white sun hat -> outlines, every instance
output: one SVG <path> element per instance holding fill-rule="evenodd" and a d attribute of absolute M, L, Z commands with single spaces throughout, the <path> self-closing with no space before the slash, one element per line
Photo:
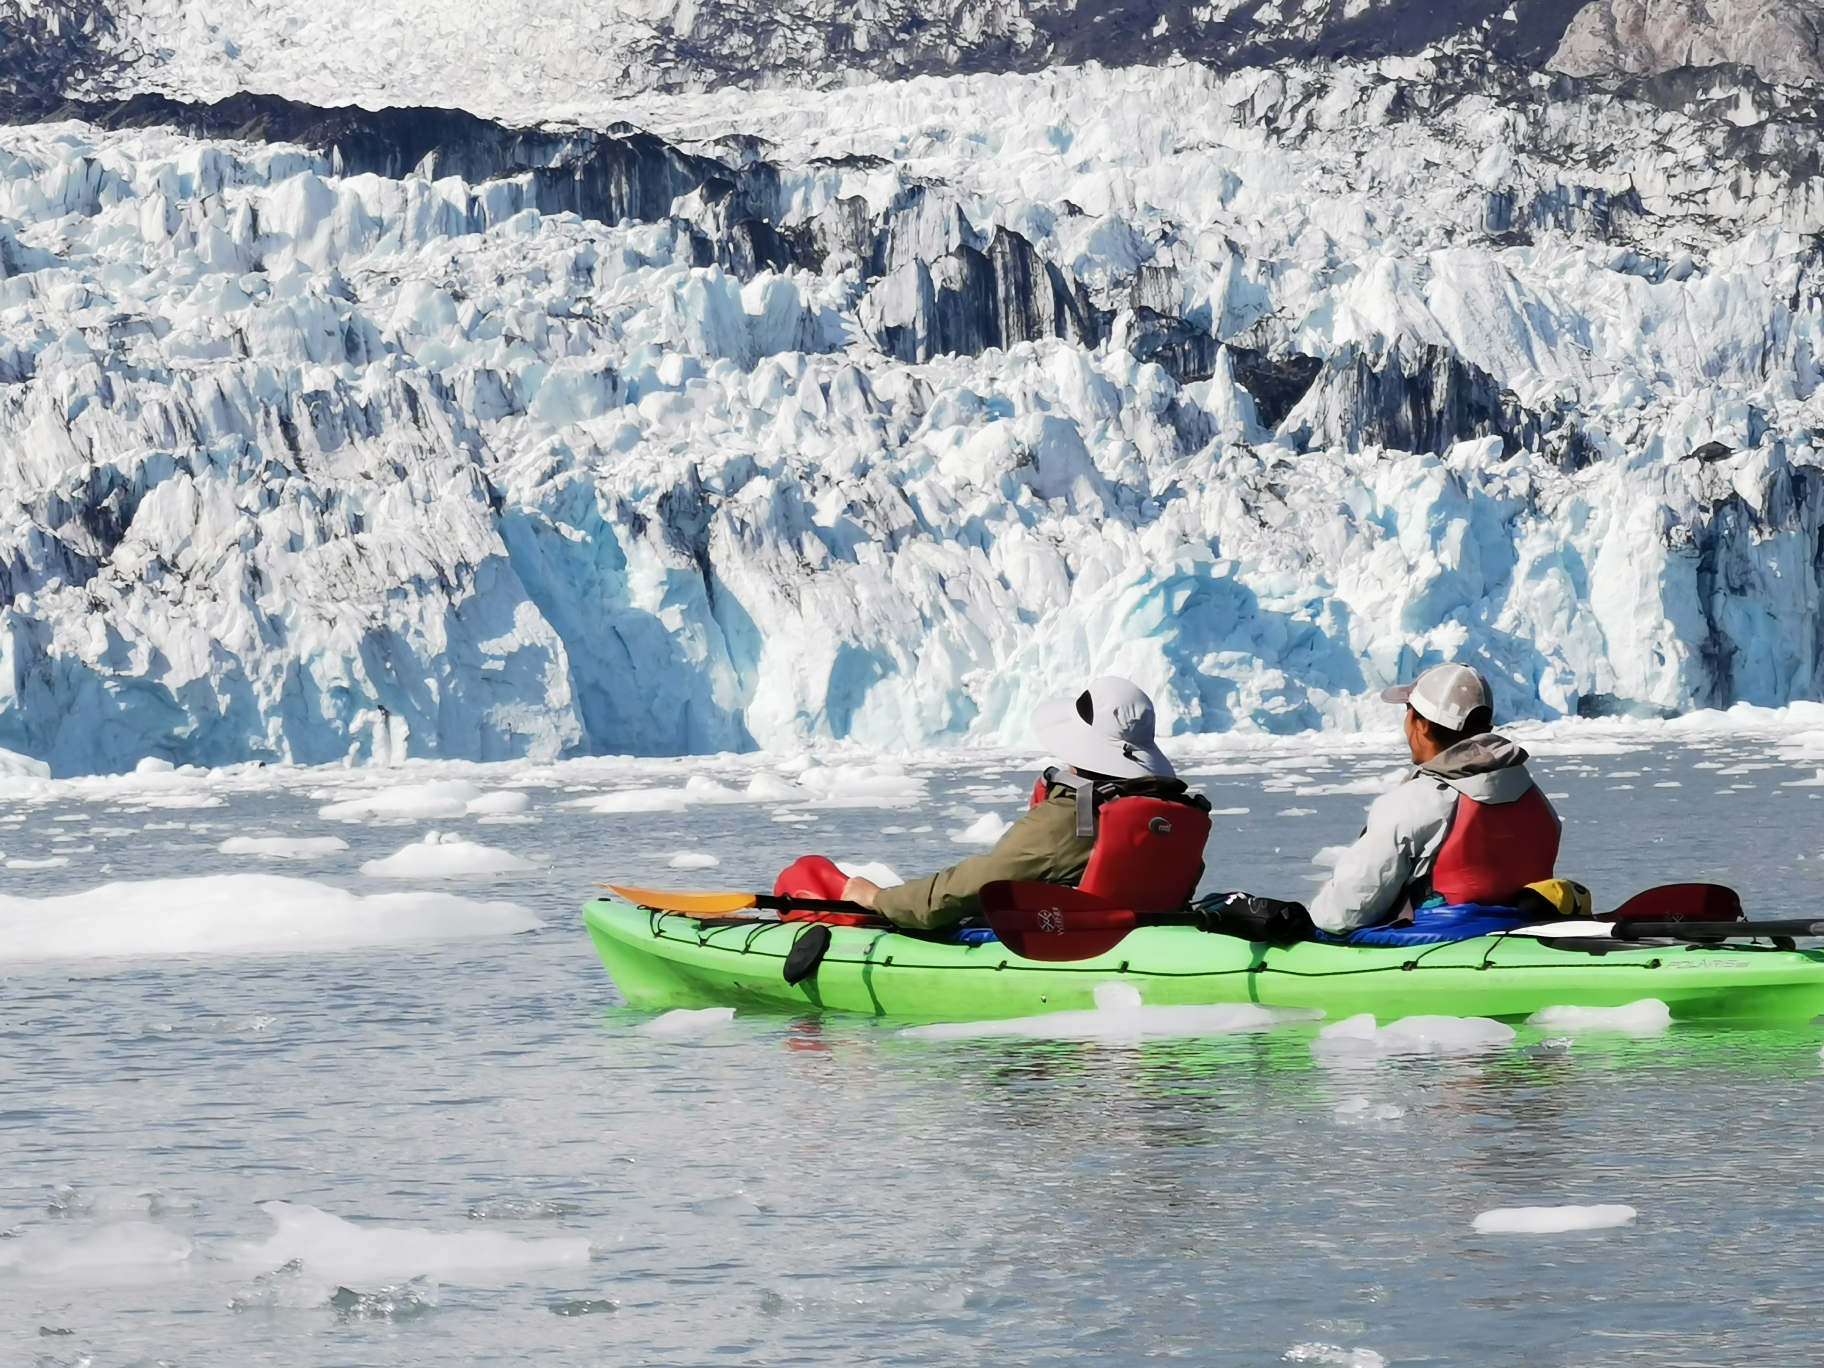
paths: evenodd
<path fill-rule="evenodd" d="M 1414 683 L 1387 689 L 1382 694 L 1383 701 L 1408 705 L 1421 716 L 1451 731 L 1460 731 L 1472 713 L 1481 708 L 1493 709 L 1492 691 L 1485 677 L 1473 667 L 1452 663 L 1433 667 L 1424 672 Z"/>
<path fill-rule="evenodd" d="M 1174 776 L 1174 768 L 1154 743 L 1155 715 L 1151 698 L 1129 680 L 1108 676 L 1096 679 L 1081 694 L 1048 700 L 1033 711 L 1032 723 L 1040 740 L 1060 759 L 1082 771 L 1118 779 Z"/>

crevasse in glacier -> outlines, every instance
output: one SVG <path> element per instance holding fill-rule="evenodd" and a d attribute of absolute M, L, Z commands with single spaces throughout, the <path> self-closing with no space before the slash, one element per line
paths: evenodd
<path fill-rule="evenodd" d="M 1480 663 L 1509 713 L 1658 712 L 1819 696 L 1819 180 L 1799 149 L 1819 126 L 1811 97 L 1733 72 L 1675 81 L 1546 79 L 1465 40 L 1406 57 L 1217 71 L 1190 64 L 937 77 L 834 89 L 570 98 L 574 124 L 526 133 L 549 110 L 496 108 L 507 123 L 420 112 L 319 111 L 258 98 L 204 110 L 93 100 L 69 118 L 0 130 L 0 493 L 16 510 L 1 529 L 0 744 L 70 772 L 128 767 L 143 754 L 202 763 L 709 751 L 847 737 L 881 746 L 1019 739 L 1037 698 L 1100 670 L 1139 680 L 1174 730 L 1357 726 L 1382 685 L 1444 657 Z"/>

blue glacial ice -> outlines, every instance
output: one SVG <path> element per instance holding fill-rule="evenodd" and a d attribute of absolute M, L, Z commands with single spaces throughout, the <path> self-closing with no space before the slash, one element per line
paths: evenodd
<path fill-rule="evenodd" d="M 724 91 L 603 101 L 582 76 L 533 104 L 508 83 L 440 89 L 521 127 L 563 108 L 589 129 L 622 118 L 657 135 L 635 151 L 688 189 L 613 223 L 558 206 L 581 134 L 535 165 L 443 175 L 458 148 L 382 175 L 326 148 L 67 121 L 0 128 L 0 492 L 16 511 L 0 531 L 0 745 L 64 774 L 129 769 L 144 756 L 200 765 L 782 750 L 840 738 L 880 747 L 1019 742 L 1038 698 L 1099 671 L 1126 673 L 1155 695 L 1167 731 L 1346 729 L 1374 721 L 1377 690 L 1447 657 L 1479 663 L 1510 715 L 1655 714 L 1820 696 L 1819 183 L 1730 161 L 1740 104 L 1653 107 L 1625 94 L 1477 86 L 1448 50 L 1375 62 L 1219 72 L 1192 65 L 939 78 L 830 90 Z M 1409 108 L 1414 90 L 1452 93 L 1446 113 Z M 411 68 L 412 94 L 437 98 L 436 72 Z"/>

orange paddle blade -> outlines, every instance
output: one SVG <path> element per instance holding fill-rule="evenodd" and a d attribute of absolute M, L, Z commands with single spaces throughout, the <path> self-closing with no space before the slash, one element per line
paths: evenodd
<path fill-rule="evenodd" d="M 696 916 L 721 916 L 754 909 L 758 906 L 758 896 L 752 893 L 726 892 L 688 892 L 620 886 L 605 883 L 597 885 L 606 888 L 623 900 L 641 907 Z"/>

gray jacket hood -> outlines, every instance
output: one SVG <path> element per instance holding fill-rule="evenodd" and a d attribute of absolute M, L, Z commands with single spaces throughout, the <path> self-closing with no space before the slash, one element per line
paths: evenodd
<path fill-rule="evenodd" d="M 1525 765 L 1529 753 L 1509 739 L 1494 733 L 1483 733 L 1453 745 L 1419 768 L 1417 773 L 1433 777 L 1477 802 L 1498 805 L 1518 801 L 1534 783 Z"/>

